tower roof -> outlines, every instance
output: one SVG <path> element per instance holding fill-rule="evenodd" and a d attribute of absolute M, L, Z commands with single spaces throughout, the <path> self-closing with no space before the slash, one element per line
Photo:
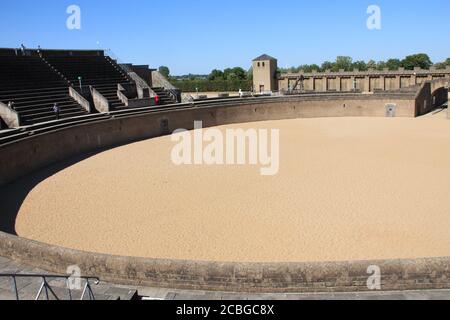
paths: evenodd
<path fill-rule="evenodd" d="M 260 56 L 253 60 L 254 61 L 264 61 L 271 60 L 276 61 L 276 59 L 266 54 L 264 54 Z"/>

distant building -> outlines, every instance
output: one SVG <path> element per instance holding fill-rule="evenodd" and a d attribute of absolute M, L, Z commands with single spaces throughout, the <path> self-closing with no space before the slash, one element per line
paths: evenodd
<path fill-rule="evenodd" d="M 277 66 L 277 59 L 274 58 L 265 54 L 253 60 L 253 83 L 254 91 L 259 93 L 261 92 L 274 91 L 278 91 Z"/>
<path fill-rule="evenodd" d="M 385 70 L 378 70 L 358 71 L 360 70 L 347 71 L 341 70 L 337 72 L 328 71 L 324 72 L 319 72 L 315 71 L 308 73 L 302 70 L 297 73 L 293 73 L 277 74 L 277 60 L 267 55 L 263 55 L 253 60 L 253 84 L 255 92 L 273 91 L 290 92 L 308 92 L 312 93 L 329 92 L 362 92 L 393 91 L 400 90 L 421 84 L 427 81 L 443 79 L 450 79 L 450 65 L 443 69 L 439 69 L 432 67 L 428 70 L 417 68 L 413 70 L 406 70 L 402 68 L 395 70 L 383 69 Z"/>

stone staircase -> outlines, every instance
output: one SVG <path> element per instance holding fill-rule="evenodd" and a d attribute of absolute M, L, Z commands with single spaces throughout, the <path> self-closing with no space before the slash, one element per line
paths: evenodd
<path fill-rule="evenodd" d="M 164 88 L 160 87 L 152 87 L 151 89 L 156 93 L 159 98 L 159 105 L 163 105 L 172 104 L 176 103 L 176 102 L 169 94 Z"/>
<path fill-rule="evenodd" d="M 94 86 L 97 91 L 101 93 L 108 101 L 110 103 L 110 107 L 114 110 L 120 110 L 126 108 L 126 106 L 120 100 L 117 95 L 117 91 L 118 89 L 117 84 L 105 84 L 107 85 Z"/>
<path fill-rule="evenodd" d="M 0 101 L 7 105 L 10 102 L 14 102 L 13 107 L 19 114 L 23 125 L 28 125 L 48 121 L 55 120 L 56 116 L 53 111 L 54 104 L 57 103 L 60 109 L 60 118 L 65 118 L 78 116 L 88 114 L 80 105 L 69 96 L 69 84 L 55 72 L 38 56 L 0 56 Z"/>
<path fill-rule="evenodd" d="M 44 57 L 47 61 L 64 75 L 74 87 L 79 86 L 80 82 L 84 86 L 92 86 L 107 99 L 113 109 L 121 109 L 126 107 L 117 96 L 118 84 L 133 84 L 133 82 L 114 60 L 106 56 L 98 55 L 100 56 L 93 55 L 91 56 L 52 56 Z"/>
<path fill-rule="evenodd" d="M 87 88 L 90 86 L 94 88 L 108 101 L 110 110 L 117 110 L 128 109 L 119 98 L 117 94 L 119 83 L 127 89 L 125 96 L 129 99 L 138 99 L 138 92 L 136 82 L 131 73 L 109 56 L 105 56 L 103 51 L 75 50 L 40 50 L 0 49 L 0 101 L 6 105 L 11 101 L 14 110 L 18 113 L 21 126 L 56 120 L 57 117 L 53 110 L 54 103 L 58 105 L 60 110 L 59 119 L 82 116 L 90 113 L 69 95 L 69 87 L 77 89 L 81 86 L 86 99 L 90 99 Z M 165 105 L 177 103 L 178 98 L 174 98 L 170 93 L 172 89 L 165 78 L 166 83 L 159 82 L 152 88 L 146 83 L 148 89 L 152 89 L 159 99 L 159 105 Z M 10 115 L 10 111 L 5 107 L 2 112 L 4 119 L 0 119 L 0 130 L 8 129 L 5 121 Z M 151 70 L 148 70 L 147 75 L 152 75 Z M 15 116 L 13 112 L 13 120 Z"/>

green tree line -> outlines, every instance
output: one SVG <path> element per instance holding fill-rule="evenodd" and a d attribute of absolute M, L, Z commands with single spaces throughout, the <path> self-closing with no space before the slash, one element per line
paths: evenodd
<path fill-rule="evenodd" d="M 444 69 L 448 66 L 450 66 L 450 58 L 443 62 L 433 64 L 430 58 L 427 54 L 420 53 L 407 56 L 403 59 L 389 59 L 385 61 L 377 61 L 371 60 L 367 62 L 362 60 L 354 61 L 350 56 L 338 56 L 334 62 L 328 61 L 323 62 L 320 66 L 316 64 L 306 64 L 290 68 L 280 68 L 278 72 L 285 73 L 297 73 L 301 70 L 307 72 L 311 72 L 314 70 L 320 72 L 324 72 L 328 70 L 335 72 L 342 70 L 348 71 L 352 71 L 356 69 L 360 71 L 366 71 L 370 69 L 379 70 L 383 70 L 386 68 L 390 70 L 397 70 L 402 67 L 408 70 L 412 70 L 416 67 L 419 67 L 423 69 L 428 69 L 433 66 L 439 69 Z"/>
<path fill-rule="evenodd" d="M 185 92 L 205 92 L 210 91 L 214 92 L 229 91 L 237 91 L 241 89 L 248 92 L 252 89 L 253 75 L 252 67 L 247 71 L 240 67 L 228 68 L 223 70 L 215 69 L 211 71 L 209 75 L 199 75 L 171 76 L 169 68 L 165 66 L 161 66 L 159 70 L 173 85 Z M 439 69 L 444 69 L 450 65 L 450 58 L 438 63 L 433 63 L 428 55 L 423 53 L 406 56 L 404 59 L 389 59 L 385 61 L 377 61 L 371 60 L 366 62 L 362 60 L 354 61 L 350 56 L 338 56 L 334 62 L 330 61 L 323 62 L 320 66 L 316 64 L 306 64 L 290 68 L 279 68 L 278 73 L 297 73 L 301 70 L 308 72 L 316 71 L 323 72 L 330 70 L 334 72 L 339 72 L 340 70 L 351 71 L 355 70 L 366 71 L 370 69 L 379 70 L 383 70 L 386 68 L 390 70 L 397 70 L 402 67 L 408 70 L 413 70 L 416 66 L 426 70 L 433 66 Z"/>
<path fill-rule="evenodd" d="M 191 80 L 179 80 L 171 81 L 172 84 L 184 92 L 218 92 L 237 91 L 241 90 L 246 91 L 251 91 L 253 83 L 253 80 L 220 80 L 196 79 Z"/>
<path fill-rule="evenodd" d="M 171 76 L 169 68 L 165 66 L 160 66 L 159 71 L 166 77 L 167 77 L 172 84 L 184 92 L 197 92 L 195 91 L 203 92 L 238 91 L 241 89 L 244 91 L 250 91 L 252 88 L 252 83 L 253 79 L 252 74 L 252 70 L 247 71 L 240 67 L 230 68 L 222 70 L 215 69 L 208 75 Z"/>

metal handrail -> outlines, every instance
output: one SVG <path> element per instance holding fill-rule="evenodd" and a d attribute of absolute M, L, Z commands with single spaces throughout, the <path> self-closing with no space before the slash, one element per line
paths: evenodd
<path fill-rule="evenodd" d="M 12 288 L 15 295 L 16 300 L 19 301 L 20 300 L 19 291 L 17 284 L 17 278 L 41 278 L 41 283 L 39 289 L 35 298 L 35 300 L 39 300 L 44 291 L 46 300 L 50 300 L 49 292 L 56 300 L 60 300 L 46 279 L 64 279 L 66 283 L 67 294 L 68 300 L 73 300 L 72 289 L 69 284 L 69 280 L 76 279 L 87 281 L 86 282 L 83 288 L 82 294 L 80 300 L 84 300 L 87 293 L 89 300 L 95 300 L 95 296 L 92 290 L 90 280 L 96 285 L 100 284 L 100 279 L 96 277 L 69 276 L 56 275 L 32 274 L 0 274 L 0 278 L 12 278 Z"/>
<path fill-rule="evenodd" d="M 178 95 L 176 90 L 174 89 L 165 89 L 167 93 L 168 93 L 170 97 L 171 96 L 172 101 L 177 102 L 181 102 L 179 101 L 178 100 Z"/>
<path fill-rule="evenodd" d="M 128 78 L 130 78 L 129 73 L 134 72 L 131 68 L 130 68 L 110 49 L 104 49 L 105 56 L 116 62 L 115 63 L 123 70 Z"/>
<path fill-rule="evenodd" d="M 120 59 L 111 49 L 105 49 L 104 51 L 107 57 L 116 62 L 116 63 L 122 70 L 127 76 L 129 78 L 142 88 L 147 89 L 148 89 L 152 92 L 151 88 L 140 76 L 136 74 L 136 72 L 125 63 L 122 61 Z M 134 78 L 129 74 L 135 74 Z"/>
<path fill-rule="evenodd" d="M 117 65 L 130 77 L 129 75 L 130 73 L 134 73 L 136 72 L 125 63 L 123 63 L 117 55 L 110 49 L 105 49 L 104 51 L 105 53 L 110 59 L 115 60 Z M 172 84 L 168 83 L 171 86 L 163 86 L 165 90 L 174 102 L 180 102 L 178 96 L 179 92 L 178 91 Z M 147 88 L 151 90 L 151 87 L 142 79 L 138 76 L 132 79 L 134 81 L 143 88 Z"/>
<path fill-rule="evenodd" d="M 182 92 L 178 89 L 163 76 L 162 75 L 159 71 L 153 71 L 152 74 L 153 81 L 158 83 L 157 86 L 162 87 L 164 90 L 171 98 L 174 103 L 179 103 L 179 96 Z"/>

